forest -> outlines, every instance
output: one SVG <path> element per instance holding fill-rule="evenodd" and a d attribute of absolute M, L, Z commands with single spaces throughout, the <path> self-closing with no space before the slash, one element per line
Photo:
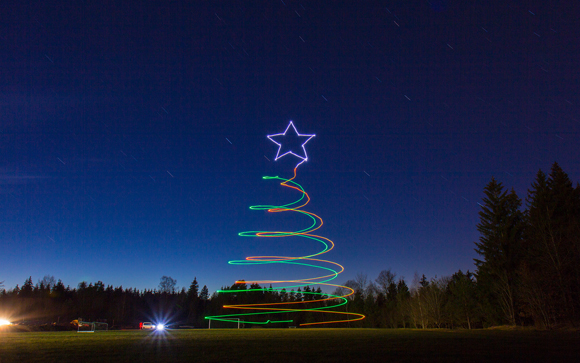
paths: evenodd
<path fill-rule="evenodd" d="M 580 186 L 575 186 L 558 164 L 554 162 L 548 175 L 540 170 L 523 200 L 513 190 L 509 190 L 493 177 L 485 187 L 477 228 L 481 237 L 473 244 L 478 256 L 474 261 L 474 271 L 458 271 L 451 276 L 437 277 L 416 276 L 410 283 L 389 269 L 384 270 L 373 280 L 362 272 L 344 284 L 354 290 L 344 311 L 366 314 L 366 319 L 343 325 L 350 327 L 389 328 L 454 328 L 473 329 L 502 325 L 533 326 L 539 329 L 554 329 L 580 326 Z M 294 290 L 277 290 L 269 286 L 250 285 L 251 292 L 234 292 L 248 288 L 245 283 L 234 284 L 210 295 L 207 286 L 201 288 L 195 277 L 187 289 L 176 289 L 176 281 L 167 275 L 162 277 L 157 289 L 139 291 L 132 288 L 107 286 L 101 281 L 93 283 L 82 282 L 72 288 L 51 276 L 46 276 L 35 284 L 30 276 L 22 285 L 7 289 L 0 284 L 0 312 L 13 322 L 41 330 L 73 329 L 71 321 L 78 319 L 107 322 L 111 329 L 138 327 L 139 321 L 161 321 L 178 326 L 205 328 L 209 325 L 204 316 L 226 314 L 223 304 L 266 303 L 307 301 L 316 299 L 312 292 L 322 293 L 321 289 L 308 286 Z M 321 319 L 310 312 L 301 312 L 291 317 L 295 325 Z M 333 295 L 343 295 L 346 290 L 337 289 Z M 227 327 L 226 323 L 216 322 L 216 327 Z M 312 302 L 319 305 L 325 302 Z"/>

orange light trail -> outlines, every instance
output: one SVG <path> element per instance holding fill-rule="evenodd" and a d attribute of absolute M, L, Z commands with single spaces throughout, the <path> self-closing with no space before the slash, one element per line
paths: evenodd
<path fill-rule="evenodd" d="M 366 317 L 361 314 L 334 310 L 348 303 L 348 297 L 354 294 L 354 290 L 350 287 L 329 283 L 344 271 L 344 267 L 336 262 L 315 258 L 332 250 L 335 246 L 333 241 L 325 237 L 311 233 L 321 228 L 323 224 L 322 218 L 311 212 L 302 210 L 310 201 L 310 197 L 300 185 L 294 182 L 297 174 L 297 166 L 291 179 L 286 179 L 275 177 L 264 177 L 264 179 L 271 179 L 284 180 L 280 185 L 297 191 L 302 194 L 297 201 L 281 206 L 258 205 L 249 208 L 253 210 L 265 210 L 271 213 L 294 212 L 308 216 L 313 222 L 311 226 L 299 231 L 251 231 L 238 233 L 243 237 L 277 238 L 296 237 L 308 238 L 320 243 L 325 247 L 320 251 L 310 255 L 293 257 L 289 256 L 251 256 L 241 260 L 230 261 L 229 264 L 242 265 L 269 264 L 278 263 L 305 266 L 329 271 L 319 276 L 305 278 L 282 280 L 268 280 L 236 281 L 236 284 L 248 283 L 253 284 L 293 284 L 289 286 L 273 288 L 269 291 L 281 291 L 292 288 L 313 285 L 327 286 L 345 290 L 347 292 L 340 295 L 335 295 L 312 291 L 302 293 L 308 295 L 317 295 L 322 298 L 311 300 L 268 303 L 223 305 L 223 308 L 241 310 L 243 313 L 209 316 L 205 319 L 238 323 L 260 324 L 281 323 L 290 323 L 294 320 L 273 320 L 259 321 L 260 316 L 266 319 L 266 315 L 275 314 L 306 312 L 337 315 L 342 318 L 328 321 L 309 322 L 298 324 L 301 326 L 343 323 L 361 320 Z M 246 289 L 244 290 L 220 290 L 219 293 L 239 293 L 264 290 L 260 289 Z M 297 305 L 302 305 L 302 308 L 291 308 Z M 332 267 L 326 267 L 322 265 L 329 265 Z"/>

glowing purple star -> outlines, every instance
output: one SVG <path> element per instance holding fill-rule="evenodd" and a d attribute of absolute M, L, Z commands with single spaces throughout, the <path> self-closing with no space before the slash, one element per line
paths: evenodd
<path fill-rule="evenodd" d="M 296 168 L 300 165 L 308 160 L 308 157 L 305 149 L 305 145 L 309 140 L 315 136 L 315 134 L 299 134 L 294 125 L 292 121 L 290 121 L 284 133 L 275 134 L 271 135 L 267 135 L 268 139 L 278 145 L 278 151 L 275 160 L 277 160 L 282 157 L 289 154 L 293 155 L 297 157 L 302 160 L 294 167 Z M 281 153 L 283 147 L 282 142 L 284 137 L 286 144 L 290 144 L 295 146 L 300 145 L 301 149 L 302 147 L 303 156 L 293 151 L 292 147 L 288 148 L 284 148 L 285 152 Z M 293 132 L 287 135 L 288 131 L 292 126 Z M 288 142 L 293 139 L 298 143 Z M 280 141 L 276 141 L 277 138 Z"/>

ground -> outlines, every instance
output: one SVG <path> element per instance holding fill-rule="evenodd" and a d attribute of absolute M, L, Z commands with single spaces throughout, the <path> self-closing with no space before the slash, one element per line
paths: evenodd
<path fill-rule="evenodd" d="M 576 362 L 580 354 L 580 332 L 555 332 L 487 330 L 468 331 L 367 329 L 213 329 L 209 330 L 180 330 L 157 333 L 138 331 L 114 331 L 95 333 L 57 332 L 0 333 L 0 363 L 25 362 L 234 362 L 336 362 L 340 361 L 375 362 Z"/>

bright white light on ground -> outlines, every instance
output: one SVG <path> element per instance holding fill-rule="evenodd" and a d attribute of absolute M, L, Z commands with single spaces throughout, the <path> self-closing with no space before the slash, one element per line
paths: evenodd
<path fill-rule="evenodd" d="M 4 319 L 0 319 L 0 326 L 9 325 L 11 325 L 10 321 Z"/>
<path fill-rule="evenodd" d="M 158 324 L 156 327 L 156 330 L 164 330 L 165 328 L 166 327 L 162 324 Z"/>

